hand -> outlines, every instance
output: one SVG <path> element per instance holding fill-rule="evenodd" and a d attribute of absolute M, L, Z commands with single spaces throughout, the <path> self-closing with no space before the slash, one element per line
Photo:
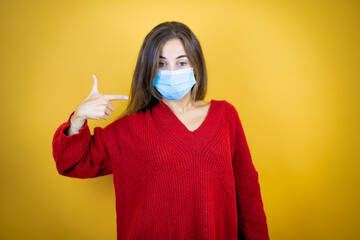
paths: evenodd
<path fill-rule="evenodd" d="M 91 75 L 93 76 L 93 85 L 90 93 L 86 99 L 78 105 L 75 111 L 74 115 L 74 119 L 79 119 L 80 122 L 84 121 L 87 119 L 108 119 L 112 112 L 115 108 L 110 101 L 119 100 L 127 100 L 128 96 L 124 95 L 110 94 L 100 94 L 98 91 L 98 81 L 95 75 Z"/>

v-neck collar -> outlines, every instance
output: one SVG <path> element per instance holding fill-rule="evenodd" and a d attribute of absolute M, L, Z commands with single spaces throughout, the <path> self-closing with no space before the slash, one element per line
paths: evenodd
<path fill-rule="evenodd" d="M 190 131 L 180 120 L 174 113 L 165 103 L 161 101 L 152 107 L 152 112 L 156 124 L 166 134 L 171 138 L 178 138 L 182 143 L 191 148 L 195 148 L 200 146 L 208 142 L 218 129 L 220 120 L 222 115 L 223 107 L 222 101 L 212 99 L 210 102 L 211 103 L 207 114 L 205 118 L 199 127 L 195 131 Z"/>

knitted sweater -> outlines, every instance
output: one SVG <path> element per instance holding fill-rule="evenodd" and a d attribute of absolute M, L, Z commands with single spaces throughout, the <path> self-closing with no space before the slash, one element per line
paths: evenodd
<path fill-rule="evenodd" d="M 70 119 L 74 112 L 71 113 L 67 121 L 58 127 L 52 139 L 53 155 L 58 173 L 64 176 L 76 178 L 94 178 L 112 173 L 116 199 L 117 225 L 117 238 L 122 240 L 157 239 L 197 239 L 201 240 L 246 239 L 269 239 L 266 216 L 264 211 L 258 179 L 258 173 L 254 167 L 241 122 L 234 106 L 224 100 L 211 100 L 211 104 L 206 118 L 195 131 L 188 130 L 167 105 L 161 101 L 150 109 L 122 117 L 103 128 L 95 127 L 92 136 L 86 120 L 84 127 L 76 134 L 68 136 L 63 133 L 70 125 Z"/>

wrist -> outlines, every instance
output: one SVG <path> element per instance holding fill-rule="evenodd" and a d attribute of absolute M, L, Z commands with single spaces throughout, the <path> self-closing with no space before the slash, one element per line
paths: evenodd
<path fill-rule="evenodd" d="M 75 110 L 73 115 L 72 118 L 73 121 L 84 121 L 87 119 L 85 118 L 79 114 L 77 110 Z"/>
<path fill-rule="evenodd" d="M 70 120 L 71 124 L 71 125 L 74 129 L 74 130 L 76 129 L 77 131 L 84 127 L 84 126 L 86 119 L 87 118 L 84 118 L 76 114 L 76 111 L 72 116 Z"/>
<path fill-rule="evenodd" d="M 69 128 L 72 133 L 75 134 L 79 133 L 79 130 L 78 130 L 74 128 L 73 124 L 71 124 Z"/>

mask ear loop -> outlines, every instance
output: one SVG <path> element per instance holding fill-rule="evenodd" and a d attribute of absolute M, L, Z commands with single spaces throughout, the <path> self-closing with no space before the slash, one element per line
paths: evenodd
<path fill-rule="evenodd" d="M 196 82 L 195 85 L 197 84 L 197 75 L 195 71 L 195 68 L 193 68 L 194 76 Z"/>

